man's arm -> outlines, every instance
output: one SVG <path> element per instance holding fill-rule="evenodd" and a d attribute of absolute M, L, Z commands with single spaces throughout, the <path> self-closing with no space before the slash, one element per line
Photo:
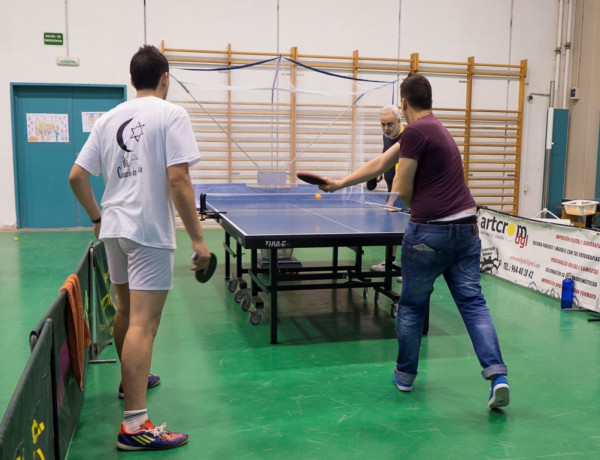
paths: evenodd
<path fill-rule="evenodd" d="M 361 167 L 344 178 L 340 180 L 334 180 L 326 177 L 327 184 L 319 186 L 320 189 L 327 192 L 333 192 L 339 189 L 364 182 L 383 173 L 395 165 L 399 154 L 400 145 L 396 143 L 383 153 L 372 159 Z"/>
<path fill-rule="evenodd" d="M 399 176 L 397 172 L 397 167 L 396 169 L 392 183 L 391 190 L 389 190 L 393 193 L 399 193 Z"/>
<path fill-rule="evenodd" d="M 410 207 L 412 206 L 413 193 L 414 189 L 414 179 L 418 163 L 417 160 L 406 158 L 400 158 L 398 161 L 398 166 L 394 180 L 392 190 L 394 192 L 398 192 L 403 201 Z"/>
<path fill-rule="evenodd" d="M 90 173 L 79 165 L 75 164 L 72 168 L 69 175 L 69 183 L 74 194 L 89 216 L 90 220 L 98 220 L 102 214 L 94 195 L 90 180 Z M 100 222 L 94 223 L 94 234 L 98 239 L 100 227 Z"/>
<path fill-rule="evenodd" d="M 396 169 L 390 191 L 391 193 L 389 194 L 387 204 L 392 207 L 395 206 L 396 199 L 396 195 L 394 194 L 398 193 L 399 187 L 399 177 L 397 173 L 397 167 Z"/>
<path fill-rule="evenodd" d="M 202 228 L 199 221 L 195 201 L 194 192 L 187 163 L 183 163 L 168 167 L 167 172 L 172 199 L 186 230 L 192 241 L 192 248 L 198 257 L 192 261 L 198 270 L 202 270 L 207 267 L 210 257 L 210 252 L 207 247 L 204 240 Z"/>

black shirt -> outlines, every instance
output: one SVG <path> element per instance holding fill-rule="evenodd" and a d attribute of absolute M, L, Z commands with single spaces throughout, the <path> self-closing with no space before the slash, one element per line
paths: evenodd
<path fill-rule="evenodd" d="M 403 129 L 396 138 L 389 138 L 383 135 L 383 153 L 399 141 L 402 135 Z M 390 192 L 392 187 L 393 180 L 395 175 L 396 169 L 395 165 L 384 173 L 384 178 L 387 184 L 388 192 Z"/>

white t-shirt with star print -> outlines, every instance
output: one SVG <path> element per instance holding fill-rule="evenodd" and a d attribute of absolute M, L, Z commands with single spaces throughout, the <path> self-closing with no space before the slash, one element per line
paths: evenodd
<path fill-rule="evenodd" d="M 175 249 L 175 212 L 168 183 L 167 168 L 173 165 L 186 163 L 190 166 L 197 162 L 200 158 L 189 116 L 183 108 L 159 98 L 151 96 L 132 99 L 119 105 L 103 115 L 95 122 L 90 135 L 75 162 L 92 175 L 102 174 L 105 185 L 105 191 L 101 200 L 102 220 L 100 239 L 121 237 L 130 239 L 140 244 L 151 247 Z"/>

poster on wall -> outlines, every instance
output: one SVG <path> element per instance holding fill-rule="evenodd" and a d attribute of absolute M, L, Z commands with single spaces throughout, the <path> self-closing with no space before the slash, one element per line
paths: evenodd
<path fill-rule="evenodd" d="M 82 122 L 82 130 L 85 134 L 91 132 L 93 126 L 96 120 L 106 112 L 81 112 Z"/>
<path fill-rule="evenodd" d="M 480 267 L 481 272 L 488 273 L 555 298 L 560 298 L 563 278 L 570 273 L 574 281 L 574 306 L 600 312 L 600 290 L 599 285 L 600 259 L 600 234 L 592 230 L 526 219 L 486 209 L 479 209 L 478 214 L 478 222 L 482 244 Z"/>
<path fill-rule="evenodd" d="M 26 113 L 27 129 L 27 142 L 52 143 L 69 143 L 69 125 L 68 114 L 53 114 L 31 113 Z"/>

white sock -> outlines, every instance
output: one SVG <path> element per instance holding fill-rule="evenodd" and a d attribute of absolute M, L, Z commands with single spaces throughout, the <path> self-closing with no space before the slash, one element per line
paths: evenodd
<path fill-rule="evenodd" d="M 139 430 L 141 425 L 148 419 L 147 409 L 143 409 L 139 410 L 124 411 L 123 419 L 123 423 L 127 432 L 134 432 Z"/>

